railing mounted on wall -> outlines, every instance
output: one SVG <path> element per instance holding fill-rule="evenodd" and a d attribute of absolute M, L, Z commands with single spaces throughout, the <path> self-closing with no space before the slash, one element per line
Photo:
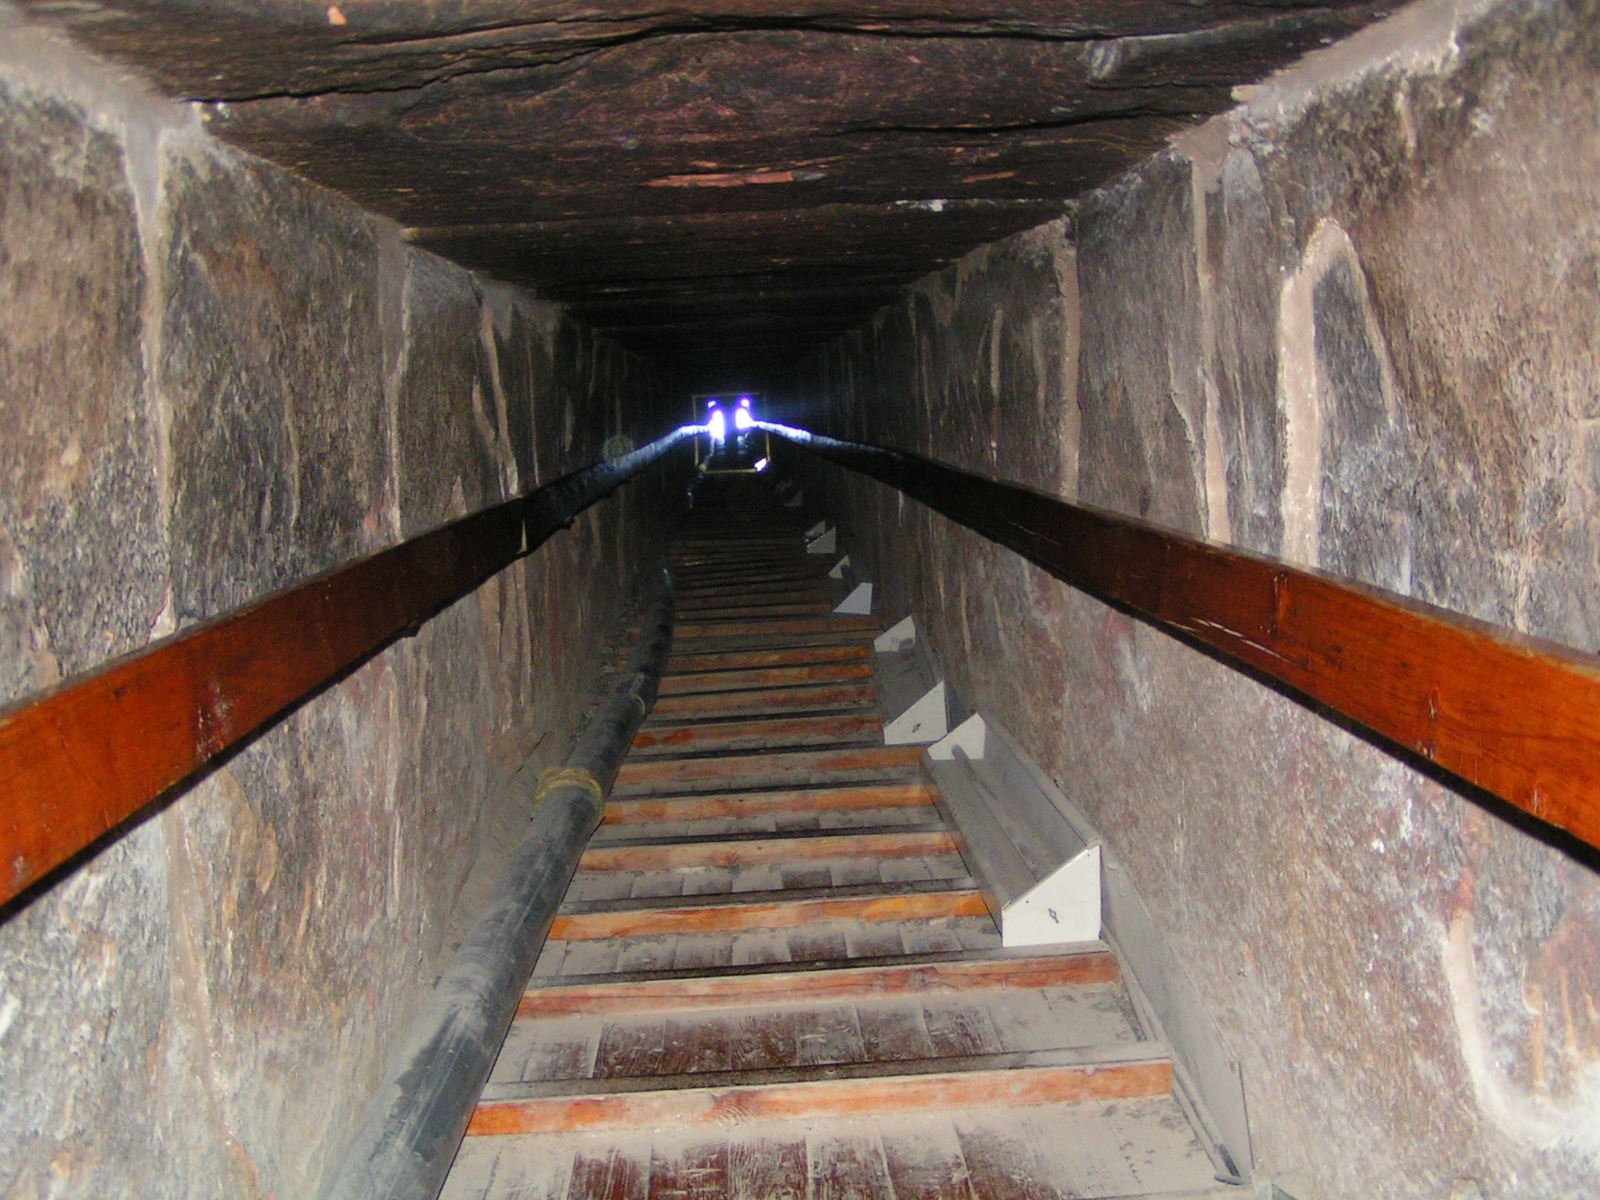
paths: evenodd
<path fill-rule="evenodd" d="M 703 428 L 687 425 L 637 450 L 589 466 L 528 493 L 304 582 L 231 613 L 210 619 L 0 712 L 0 906 L 7 903 L 280 715 L 536 548 L 582 512 Z"/>
<path fill-rule="evenodd" d="M 762 427 L 832 462 L 873 477 L 1020 554 L 1060 579 L 1300 696 L 1338 717 L 1592 847 L 1600 847 L 1600 658 L 1385 591 L 1218 544 L 881 447 L 842 441 L 775 424 Z"/>

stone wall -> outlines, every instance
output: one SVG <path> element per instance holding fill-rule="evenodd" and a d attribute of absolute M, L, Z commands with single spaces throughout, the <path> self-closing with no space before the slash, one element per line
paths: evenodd
<path fill-rule="evenodd" d="M 278 170 L 217 146 L 190 116 L 21 24 L 0 6 L 0 703 L 19 698 L 167 633 L 594 461 L 608 435 L 653 436 L 668 382 L 535 298 L 490 283 L 405 245 L 398 230 Z M 562 757 L 662 499 L 660 480 L 623 489 L 550 543 L 271 728 L 263 737 L 0 921 L 0 1193 L 16 1197 L 307 1197 L 347 1141 L 390 1050 L 495 857 L 479 847 L 515 840 L 532 775 Z"/>
<path fill-rule="evenodd" d="M 1600 15 L 1594 4 L 1425 2 L 1247 92 L 1239 106 L 1080 205 L 1075 217 L 974 254 L 812 361 L 797 389 L 811 427 L 900 447 L 1384 586 L 1589 650 L 1600 649 L 1600 400 L 1600 147 L 1593 116 L 1600 75 Z M 1297 1197 L 1555 1197 L 1600 1193 L 1600 884 L 1593 863 L 1538 839 L 1295 703 L 1067 588 L 883 488 L 823 469 L 853 559 L 884 588 L 887 618 L 916 610 L 968 704 L 995 713 L 1090 813 L 1136 881 L 1244 1068 L 1259 1174 Z"/>

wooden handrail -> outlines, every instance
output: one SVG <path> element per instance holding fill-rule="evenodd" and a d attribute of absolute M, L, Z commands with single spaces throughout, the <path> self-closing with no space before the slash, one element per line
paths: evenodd
<path fill-rule="evenodd" d="M 701 431 L 689 425 L 628 454 L 579 470 L 561 480 L 306 581 L 234 612 L 205 621 L 0 712 L 0 905 L 5 903 L 170 791 L 212 760 L 518 559 L 680 442 Z"/>
<path fill-rule="evenodd" d="M 1593 847 L 1600 847 L 1600 658 L 1393 593 L 1216 543 L 892 450 L 764 423 L 764 428 L 836 463 L 874 477 L 1029 559 L 1061 580 L 1219 655 L 1223 660 L 1284 685 L 1308 700 Z"/>

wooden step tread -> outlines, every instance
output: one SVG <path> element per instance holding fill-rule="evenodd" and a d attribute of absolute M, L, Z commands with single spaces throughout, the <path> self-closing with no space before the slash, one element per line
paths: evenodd
<path fill-rule="evenodd" d="M 716 690 L 665 696 L 657 700 L 644 728 L 684 721 L 792 713 L 865 710 L 876 711 L 877 689 L 871 681 L 861 681 L 803 686 L 753 688 L 733 691 Z"/>
<path fill-rule="evenodd" d="M 620 975 L 534 977 L 519 1006 L 519 1018 L 624 1012 L 661 1012 L 684 1008 L 869 999 L 902 994 L 937 994 L 993 988 L 1037 988 L 1117 981 L 1120 977 L 1116 959 L 1098 943 L 1089 946 L 1038 950 L 898 956 L 864 964 L 854 959 L 811 965 L 798 970 L 788 964 L 761 964 L 717 971 L 671 970 Z"/>
<path fill-rule="evenodd" d="M 984 916 L 895 922 L 832 921 L 792 928 L 747 930 L 548 942 L 535 968 L 535 977 L 580 977 L 614 973 L 625 975 L 674 969 L 703 971 L 728 969 L 757 964 L 782 964 L 793 969 L 809 964 L 878 962 L 898 955 L 964 951 L 984 954 L 1000 950 L 1000 938 L 992 918 Z"/>
<path fill-rule="evenodd" d="M 671 798 L 612 798 L 607 802 L 601 828 L 659 822 L 679 822 L 745 818 L 763 815 L 926 807 L 934 805 L 934 792 L 928 784 L 918 781 L 905 783 L 738 792 L 706 796 Z"/>
<path fill-rule="evenodd" d="M 795 1119 L 951 1109 L 993 1105 L 1023 1105 L 1170 1095 L 1173 1069 L 1164 1043 L 1134 1044 L 883 1064 L 842 1064 L 825 1067 L 826 1077 L 797 1078 L 792 1070 L 713 1073 L 709 1075 L 607 1080 L 601 1089 L 594 1082 L 490 1084 L 470 1121 L 468 1137 L 561 1131 L 714 1125 L 764 1119 Z"/>
<path fill-rule="evenodd" d="M 678 621 L 671 634 L 675 642 L 700 642 L 706 638 L 735 637 L 795 637 L 808 634 L 879 634 L 884 626 L 875 616 L 840 616 L 830 613 L 825 616 L 775 616 L 771 618 L 745 618 L 740 621 L 713 619 L 706 621 Z"/>
<path fill-rule="evenodd" d="M 867 664 L 870 673 L 873 651 L 869 643 L 854 643 L 798 647 L 793 645 L 769 650 L 687 651 L 675 649 L 668 661 L 669 678 L 686 673 L 852 662 Z"/>
<path fill-rule="evenodd" d="M 591 845 L 580 858 L 578 871 L 638 872 L 693 868 L 783 864 L 858 857 L 893 858 L 957 854 L 954 835 L 941 825 L 914 829 L 890 828 L 841 833 L 805 830 L 789 836 L 751 835 L 722 835 L 700 838 L 667 836 Z"/>
<path fill-rule="evenodd" d="M 825 1200 L 1059 1200 L 1242 1200 L 1249 1193 L 1214 1182 L 1214 1169 L 1171 1096 L 1030 1106 L 1024 1109 L 974 1108 L 942 1113 L 859 1114 L 804 1122 L 742 1121 L 723 1129 L 661 1129 L 605 1138 L 561 1133 L 467 1138 L 441 1200 L 479 1200 L 484 1197 L 524 1200 Z"/>
<path fill-rule="evenodd" d="M 641 791 L 680 791 L 711 790 L 719 785 L 725 789 L 763 779 L 805 781 L 914 772 L 922 755 L 921 746 L 862 746 L 842 749 L 787 751 L 769 754 L 731 754 L 692 758 L 629 760 L 621 767 L 612 790 L 614 795 L 626 796 Z"/>
<path fill-rule="evenodd" d="M 631 751 L 663 754 L 787 747 L 816 743 L 840 744 L 844 742 L 882 740 L 882 719 L 877 713 L 791 716 L 785 715 L 745 719 L 724 719 L 702 722 L 655 725 L 641 728 L 633 740 Z"/>
<path fill-rule="evenodd" d="M 810 924 L 842 921 L 895 922 L 989 915 L 981 894 L 972 886 L 947 886 L 960 880 L 936 881 L 925 891 L 913 880 L 889 892 L 875 886 L 850 895 L 855 889 L 826 889 L 837 894 L 822 896 L 787 896 L 784 892 L 750 893 L 751 898 L 731 902 L 722 897 L 706 897 L 702 903 L 694 897 L 670 897 L 671 903 L 656 905 L 644 899 L 579 906 L 587 911 L 561 912 L 552 923 L 548 939 L 555 941 L 705 932 L 792 929 Z"/>
<path fill-rule="evenodd" d="M 703 670 L 681 673 L 669 673 L 661 681 L 660 697 L 667 698 L 694 694 L 747 693 L 762 689 L 797 689 L 815 685 L 870 684 L 874 667 L 867 661 L 800 663 L 787 666 L 772 666 L 741 669 L 737 664 L 726 670 Z"/>
<path fill-rule="evenodd" d="M 967 878 L 967 867 L 958 852 L 952 849 L 941 853 L 879 857 L 845 855 L 729 865 L 703 865 L 616 871 L 578 871 L 568 892 L 567 901 L 571 907 L 592 902 L 629 902 L 669 903 L 676 898 L 691 898 L 702 901 L 717 897 L 732 899 L 763 893 L 793 897 L 829 889 L 856 888 L 880 889 L 910 885 L 946 884 Z"/>

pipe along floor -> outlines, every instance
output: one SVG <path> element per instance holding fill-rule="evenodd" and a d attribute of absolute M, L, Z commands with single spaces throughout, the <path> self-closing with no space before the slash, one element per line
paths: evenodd
<path fill-rule="evenodd" d="M 1113 957 L 1102 944 L 1006 951 L 920 769 L 921 747 L 884 746 L 871 652 L 879 618 L 834 615 L 828 559 L 805 553 L 800 516 L 781 506 L 763 478 L 710 478 L 670 554 L 680 613 L 661 698 L 636 739 L 554 925 L 443 1193 L 450 1200 L 684 1200 L 851 1197 L 861 1200 L 1240 1197 L 1245 1190 L 1221 1185 L 1174 1095 L 1166 1048 L 1143 1037 Z"/>

